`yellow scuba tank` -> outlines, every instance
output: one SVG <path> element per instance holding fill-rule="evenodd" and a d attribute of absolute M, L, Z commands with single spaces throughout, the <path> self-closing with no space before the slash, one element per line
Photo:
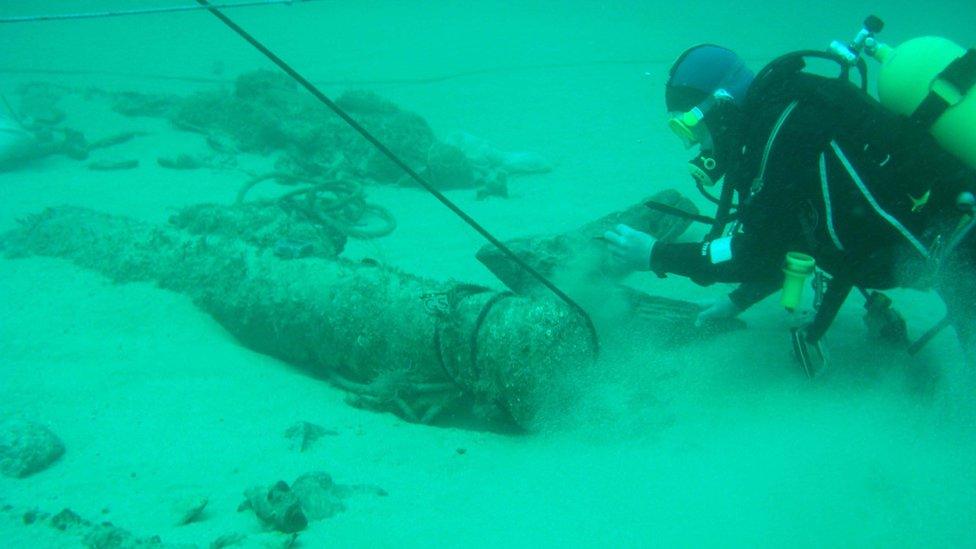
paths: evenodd
<path fill-rule="evenodd" d="M 967 50 L 945 38 L 926 36 L 906 41 L 895 48 L 880 43 L 867 50 L 881 63 L 878 79 L 878 97 L 883 106 L 895 112 L 915 119 L 927 127 L 940 145 L 976 170 L 976 85 L 976 50 Z"/>

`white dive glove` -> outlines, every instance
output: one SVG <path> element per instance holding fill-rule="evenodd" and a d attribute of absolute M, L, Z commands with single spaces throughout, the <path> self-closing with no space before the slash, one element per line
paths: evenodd
<path fill-rule="evenodd" d="M 697 316 L 695 322 L 695 327 L 701 327 L 713 321 L 734 318 L 742 312 L 736 304 L 732 301 L 727 294 L 717 299 L 701 302 L 698 304 L 704 308 Z"/>
<path fill-rule="evenodd" d="M 608 243 L 608 247 L 613 256 L 619 260 L 622 264 L 632 270 L 647 271 L 651 269 L 650 265 L 651 251 L 657 239 L 648 234 L 634 229 L 626 225 L 620 224 L 613 229 L 605 232 L 604 237 Z"/>

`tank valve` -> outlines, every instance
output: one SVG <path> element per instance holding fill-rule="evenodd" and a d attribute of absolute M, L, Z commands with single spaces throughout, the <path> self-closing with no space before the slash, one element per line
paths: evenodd
<path fill-rule="evenodd" d="M 862 51 L 870 55 L 874 56 L 879 44 L 874 36 L 883 30 L 884 22 L 877 16 L 871 15 L 866 18 L 860 31 L 849 44 L 845 44 L 839 41 L 833 41 L 830 45 L 830 51 L 838 56 L 851 66 L 856 65 Z"/>

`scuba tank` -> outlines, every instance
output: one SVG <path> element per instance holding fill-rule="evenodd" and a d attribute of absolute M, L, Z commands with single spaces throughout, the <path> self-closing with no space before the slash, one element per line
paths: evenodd
<path fill-rule="evenodd" d="M 976 48 L 966 49 L 943 37 L 925 36 L 909 40 L 895 47 L 878 42 L 876 36 L 883 28 L 883 22 L 875 16 L 869 16 L 865 21 L 862 29 L 851 43 L 846 45 L 836 41 L 831 44 L 830 51 L 849 66 L 863 66 L 862 52 L 880 62 L 878 78 L 878 100 L 884 107 L 897 114 L 904 116 L 930 132 L 939 144 L 971 168 L 976 169 L 976 95 L 973 89 L 976 84 Z"/>
<path fill-rule="evenodd" d="M 883 108 L 904 117 L 917 127 L 930 133 L 939 145 L 971 168 L 976 169 L 976 90 L 976 49 L 967 50 L 945 38 L 928 36 L 910 40 L 894 48 L 877 41 L 876 34 L 883 29 L 883 21 L 871 15 L 865 21 L 862 29 L 851 43 L 832 42 L 829 52 L 849 68 L 857 67 L 861 74 L 862 88 L 867 88 L 866 67 L 860 54 L 865 53 L 880 63 L 878 78 L 878 101 Z M 817 311 L 814 321 L 808 326 L 793 330 L 794 353 L 809 375 L 814 375 L 818 361 L 821 365 L 826 361 L 823 353 L 809 353 L 810 348 L 823 351 L 821 339 L 852 288 L 848 282 L 835 281 L 828 288 L 824 304 Z M 903 319 L 892 309 L 886 296 L 873 291 L 868 297 L 866 321 L 871 328 L 870 314 L 879 310 L 894 328 L 892 338 L 901 341 L 907 339 Z"/>
<path fill-rule="evenodd" d="M 885 109 L 906 121 L 916 129 L 930 134 L 939 147 L 958 159 L 965 167 L 976 171 L 976 68 L 976 48 L 966 49 L 948 39 L 934 36 L 925 36 L 909 40 L 895 47 L 879 42 L 875 36 L 883 29 L 883 22 L 873 15 L 866 19 L 862 29 L 849 45 L 834 41 L 829 49 L 849 66 L 863 67 L 862 52 L 880 63 L 877 81 L 877 102 Z M 974 218 L 973 193 L 976 189 L 966 189 L 956 197 L 957 208 L 964 215 L 963 220 Z M 924 207 L 928 199 L 929 191 L 919 198 L 910 195 L 918 208 Z M 953 245 L 941 250 L 943 255 L 952 251 Z"/>
<path fill-rule="evenodd" d="M 976 169 L 976 72 L 976 48 L 967 50 L 946 38 L 927 36 L 909 40 L 896 47 L 879 44 L 868 52 L 881 63 L 878 79 L 878 98 L 882 105 L 895 112 L 908 117 L 928 130 L 942 147 L 957 157 L 971 168 Z"/>

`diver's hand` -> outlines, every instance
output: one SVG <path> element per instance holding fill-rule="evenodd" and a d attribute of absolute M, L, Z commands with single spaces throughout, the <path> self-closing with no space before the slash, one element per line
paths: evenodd
<path fill-rule="evenodd" d="M 604 237 L 608 243 L 608 249 L 623 265 L 631 269 L 641 271 L 647 271 L 651 270 L 650 263 L 652 249 L 656 241 L 651 235 L 634 229 L 626 225 L 620 224 L 613 229 L 605 232 Z"/>
<path fill-rule="evenodd" d="M 700 327 L 717 320 L 730 319 L 736 317 L 743 311 L 726 295 L 717 299 L 701 302 L 698 304 L 704 308 L 697 316 L 695 320 L 695 326 Z"/>

